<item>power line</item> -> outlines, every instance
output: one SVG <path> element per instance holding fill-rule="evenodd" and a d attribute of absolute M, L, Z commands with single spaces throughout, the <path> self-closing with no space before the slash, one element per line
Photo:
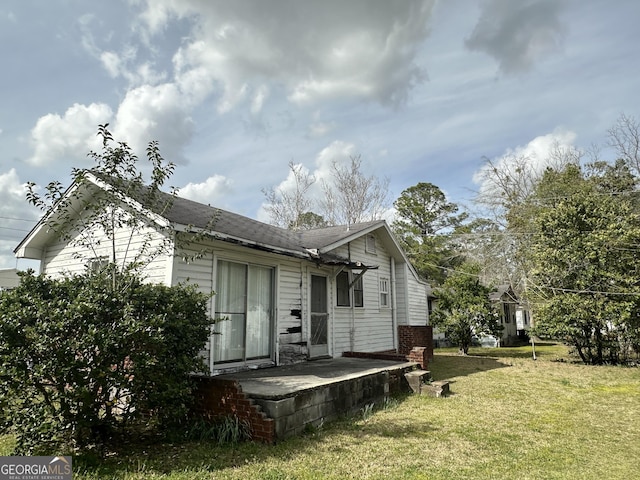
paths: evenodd
<path fill-rule="evenodd" d="M 8 230 L 13 231 L 22 232 L 26 232 L 24 233 L 31 231 L 27 229 L 20 229 L 9 227 L 0 226 L 0 229 Z"/>
<path fill-rule="evenodd" d="M 33 223 L 37 221 L 36 219 L 32 219 L 20 218 L 4 216 L 0 216 L 0 219 L 7 220 L 20 221 L 29 222 Z"/>

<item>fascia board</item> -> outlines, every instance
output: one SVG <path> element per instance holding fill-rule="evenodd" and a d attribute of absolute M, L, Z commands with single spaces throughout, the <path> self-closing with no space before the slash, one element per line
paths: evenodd
<path fill-rule="evenodd" d="M 195 228 L 191 226 L 182 224 L 174 224 L 175 230 L 180 233 L 203 234 L 213 239 L 226 242 L 250 248 L 255 248 L 283 255 L 292 256 L 303 259 L 311 259 L 312 257 L 308 252 L 300 250 L 293 250 L 258 242 L 248 239 L 230 235 L 212 230 L 208 230 L 201 228 Z"/>

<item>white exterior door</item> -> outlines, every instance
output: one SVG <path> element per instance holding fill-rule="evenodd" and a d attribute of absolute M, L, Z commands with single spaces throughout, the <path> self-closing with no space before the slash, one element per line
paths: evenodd
<path fill-rule="evenodd" d="M 309 341 L 310 347 L 310 357 L 316 357 L 325 356 L 329 354 L 328 344 L 329 342 L 329 321 L 327 293 L 327 277 L 319 275 L 311 275 L 310 302 L 310 326 L 309 331 L 310 337 Z"/>

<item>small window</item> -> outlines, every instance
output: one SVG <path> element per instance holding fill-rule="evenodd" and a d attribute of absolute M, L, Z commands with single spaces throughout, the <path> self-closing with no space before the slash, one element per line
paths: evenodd
<path fill-rule="evenodd" d="M 379 284 L 380 294 L 380 307 L 389 307 L 389 280 L 386 278 L 380 278 Z"/>
<path fill-rule="evenodd" d="M 371 234 L 367 234 L 365 241 L 365 250 L 367 253 L 371 253 L 376 254 L 376 239 L 375 235 Z"/>
<path fill-rule="evenodd" d="M 359 277 L 354 283 L 353 287 L 354 297 L 354 307 L 363 307 L 364 303 L 363 298 L 364 298 L 363 291 L 363 277 Z"/>
<path fill-rule="evenodd" d="M 348 272 L 340 272 L 336 278 L 336 288 L 337 306 L 350 306 L 349 283 L 349 277 Z"/>
<path fill-rule="evenodd" d="M 503 303 L 503 307 L 505 323 L 510 323 L 510 309 L 508 304 L 507 303 Z"/>
<path fill-rule="evenodd" d="M 109 264 L 108 257 L 104 256 L 96 257 L 89 260 L 88 265 L 88 270 L 92 273 L 96 273 L 100 272 L 106 268 Z"/>

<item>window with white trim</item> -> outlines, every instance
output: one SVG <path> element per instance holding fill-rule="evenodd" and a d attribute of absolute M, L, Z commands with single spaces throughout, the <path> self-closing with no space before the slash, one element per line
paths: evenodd
<path fill-rule="evenodd" d="M 88 262 L 88 270 L 92 273 L 96 273 L 100 272 L 106 268 L 109 264 L 109 258 L 106 256 L 101 256 L 90 259 Z"/>
<path fill-rule="evenodd" d="M 338 274 L 336 278 L 336 292 L 337 306 L 345 306 L 347 307 L 351 305 L 350 301 L 349 282 L 349 277 L 348 272 L 344 271 Z"/>
<path fill-rule="evenodd" d="M 364 305 L 363 279 L 361 275 L 353 284 L 354 306 L 357 307 L 363 307 Z"/>
<path fill-rule="evenodd" d="M 348 307 L 352 305 L 351 301 L 352 297 L 351 290 L 353 291 L 353 306 L 358 307 L 364 307 L 363 277 L 361 277 L 354 281 L 351 286 L 352 277 L 346 270 L 338 274 L 336 278 L 336 305 L 340 307 Z"/>
<path fill-rule="evenodd" d="M 381 307 L 389 307 L 389 279 L 382 276 L 379 280 L 380 304 Z"/>

